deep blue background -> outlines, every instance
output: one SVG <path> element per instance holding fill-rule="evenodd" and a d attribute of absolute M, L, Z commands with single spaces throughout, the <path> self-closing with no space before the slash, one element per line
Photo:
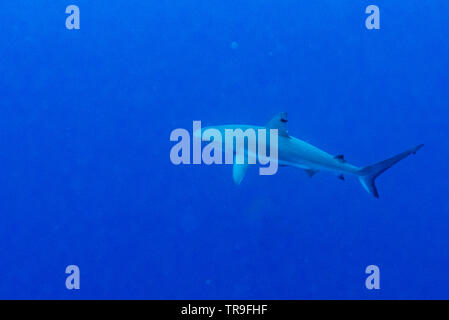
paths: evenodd
<path fill-rule="evenodd" d="M 449 113 L 449 26 L 447 22 L 448 0 L 359 1 L 217 0 L 191 1 L 82 0 L 66 1 L 13 0 L 0 2 L 0 254 L 0 298 L 148 298 L 152 299 L 449 298 L 449 203 L 448 199 Z M 360 166 L 371 164 L 422 142 L 426 145 L 416 156 L 406 159 L 377 180 L 381 198 L 377 200 L 363 190 L 356 178 L 341 182 L 335 176 L 322 173 L 311 179 L 298 169 L 282 168 L 277 175 L 260 177 L 253 168 L 240 186 L 234 186 L 230 166 L 173 166 L 170 161 L 170 132 L 177 127 L 190 128 L 193 120 L 202 120 L 204 125 L 232 123 L 264 124 L 278 111 L 289 111 L 290 133 Z M 374 292 L 364 288 L 366 265 L 377 264 L 381 271 L 381 290 Z M 75 264 L 81 268 L 81 291 L 65 290 L 65 266 Z M 81 31 L 65 29 L 65 8 L 72 3 L 81 8 Z M 365 6 L 374 3 L 381 9 L 381 30 L 365 29 Z"/>

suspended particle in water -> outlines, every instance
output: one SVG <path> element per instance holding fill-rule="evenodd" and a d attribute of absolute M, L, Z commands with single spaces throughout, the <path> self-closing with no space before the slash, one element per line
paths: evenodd
<path fill-rule="evenodd" d="M 231 49 L 235 50 L 238 49 L 239 45 L 237 42 L 233 41 L 230 46 L 231 48 Z"/>

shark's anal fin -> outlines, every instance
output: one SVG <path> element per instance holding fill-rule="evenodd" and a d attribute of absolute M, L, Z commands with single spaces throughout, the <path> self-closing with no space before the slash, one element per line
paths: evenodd
<path fill-rule="evenodd" d="M 288 116 L 286 112 L 282 112 L 277 114 L 270 120 L 266 126 L 269 129 L 276 129 L 278 130 L 278 134 L 284 136 L 288 136 L 287 124 L 288 120 Z"/>
<path fill-rule="evenodd" d="M 306 169 L 304 170 L 309 177 L 313 177 L 318 171 L 316 170 L 310 169 Z"/>
<path fill-rule="evenodd" d="M 341 154 L 339 155 L 334 156 L 334 159 L 336 159 L 340 161 L 341 162 L 346 162 L 345 158 L 344 160 L 344 155 Z"/>

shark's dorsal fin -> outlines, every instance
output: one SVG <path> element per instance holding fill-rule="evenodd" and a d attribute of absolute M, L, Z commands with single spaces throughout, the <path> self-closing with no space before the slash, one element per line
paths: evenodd
<path fill-rule="evenodd" d="M 278 129 L 278 133 L 279 135 L 288 136 L 287 124 L 288 120 L 288 116 L 286 112 L 282 112 L 277 114 L 276 114 L 268 123 L 266 127 L 269 129 Z"/>

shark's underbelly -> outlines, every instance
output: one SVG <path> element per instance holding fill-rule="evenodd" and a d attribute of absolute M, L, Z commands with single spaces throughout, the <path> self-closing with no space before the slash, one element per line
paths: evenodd
<path fill-rule="evenodd" d="M 291 166 L 308 170 L 323 171 L 329 171 L 341 173 L 357 174 L 359 168 L 336 158 L 332 155 L 302 140 L 289 136 L 283 136 L 279 135 L 278 140 L 277 157 L 273 157 L 271 154 L 270 138 L 267 138 L 266 150 L 262 153 L 267 156 L 261 157 L 258 149 L 256 155 L 252 154 L 253 159 L 257 159 L 261 163 L 266 163 L 269 161 L 273 161 L 277 162 L 281 165 Z M 230 148 L 236 153 L 236 144 L 235 139 L 228 141 L 224 138 L 222 145 L 222 152 Z M 225 135 L 225 129 L 237 127 L 243 130 L 250 128 L 257 130 L 264 127 L 240 126 L 219 126 L 215 128 Z M 248 145 L 245 143 L 244 153 L 248 156 Z M 257 146 L 259 142 L 257 138 Z"/>
<path fill-rule="evenodd" d="M 281 165 L 290 166 L 300 168 L 306 170 L 323 171 L 327 171 L 339 173 L 346 173 L 353 174 L 357 175 L 358 168 L 354 166 L 346 164 L 346 165 L 328 163 L 328 164 L 311 161 L 304 160 L 300 160 L 293 162 L 280 158 L 278 162 Z"/>
<path fill-rule="evenodd" d="M 282 143 L 280 142 L 278 158 L 279 164 L 297 167 L 304 169 L 310 169 L 318 171 L 329 171 L 341 173 L 357 174 L 359 168 L 348 163 L 343 160 L 338 159 L 324 151 L 298 139 L 293 139 L 295 140 Z"/>

